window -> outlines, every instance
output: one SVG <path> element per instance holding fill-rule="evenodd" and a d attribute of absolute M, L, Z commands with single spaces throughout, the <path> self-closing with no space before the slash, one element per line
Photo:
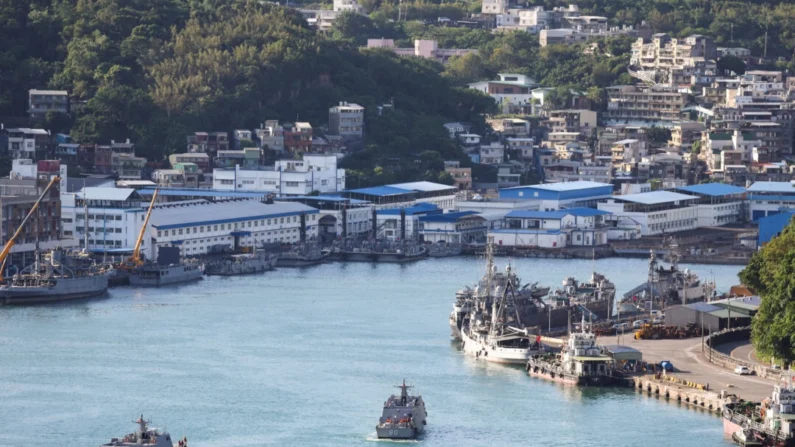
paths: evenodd
<path fill-rule="evenodd" d="M 179 229 L 178 232 L 179 235 L 183 235 L 183 229 Z"/>
<path fill-rule="evenodd" d="M 195 235 L 198 231 L 198 228 L 196 227 L 193 228 L 193 232 Z"/>

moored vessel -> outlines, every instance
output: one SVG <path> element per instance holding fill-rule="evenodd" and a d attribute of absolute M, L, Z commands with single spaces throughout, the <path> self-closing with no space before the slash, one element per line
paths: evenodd
<path fill-rule="evenodd" d="M 402 384 L 397 386 L 400 390 L 400 395 L 391 395 L 384 404 L 382 414 L 376 427 L 376 434 L 379 439 L 414 439 L 422 433 L 427 423 L 427 414 L 422 396 L 418 395 L 409 395 L 408 390 L 412 388 L 403 380 Z"/>
<path fill-rule="evenodd" d="M 182 261 L 172 264 L 147 263 L 131 271 L 129 279 L 130 285 L 135 286 L 154 287 L 194 281 L 202 279 L 203 274 L 202 265 L 194 261 Z"/>
<path fill-rule="evenodd" d="M 559 354 L 547 354 L 534 356 L 525 364 L 528 375 L 566 384 L 596 386 L 611 385 L 615 383 L 616 375 L 613 359 L 605 354 L 597 344 L 595 335 L 585 327 L 590 327 L 583 318 L 580 331 L 571 333 L 566 343 Z"/>
<path fill-rule="evenodd" d="M 726 403 L 722 415 L 723 419 L 724 434 L 731 437 L 734 442 L 743 445 L 795 446 L 795 389 L 792 384 L 792 378 L 788 377 L 787 383 L 774 385 L 771 397 L 767 398 L 757 405 L 747 402 Z"/>
<path fill-rule="evenodd" d="M 209 276 L 213 275 L 220 276 L 234 276 L 261 273 L 274 269 L 277 263 L 278 255 L 274 254 L 269 254 L 261 253 L 251 253 L 235 254 L 210 262 L 205 265 L 204 273 Z"/>
<path fill-rule="evenodd" d="M 362 241 L 358 244 L 351 242 L 346 242 L 339 246 L 334 246 L 334 258 L 342 261 L 357 262 L 373 262 L 396 263 L 404 263 L 418 261 L 427 257 L 427 248 L 412 241 L 393 241 L 378 239 Z"/>
<path fill-rule="evenodd" d="M 307 267 L 320 264 L 327 261 L 333 252 L 333 250 L 322 250 L 318 244 L 314 243 L 309 243 L 305 244 L 299 244 L 294 246 L 288 251 L 280 253 L 275 267 Z"/>
<path fill-rule="evenodd" d="M 169 433 L 150 426 L 151 421 L 146 421 L 142 415 L 134 422 L 138 427 L 136 431 L 126 435 L 122 438 L 112 438 L 110 442 L 100 445 L 100 447 L 188 447 L 187 438 L 178 441 L 178 443 L 174 444 Z"/>

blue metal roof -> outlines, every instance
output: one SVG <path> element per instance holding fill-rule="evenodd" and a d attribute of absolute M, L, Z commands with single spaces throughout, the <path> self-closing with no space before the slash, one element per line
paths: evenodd
<path fill-rule="evenodd" d="M 388 186 L 380 186 L 378 187 L 373 187 L 348 190 L 348 192 L 355 193 L 377 196 L 390 196 L 397 195 L 410 194 L 414 192 L 412 191 L 400 188 Z"/>
<path fill-rule="evenodd" d="M 676 188 L 677 190 L 692 193 L 713 196 L 721 196 L 746 193 L 746 189 L 744 188 L 732 185 L 720 183 L 707 183 Z"/>
<path fill-rule="evenodd" d="M 454 222 L 463 217 L 474 216 L 472 215 L 479 216 L 480 213 L 473 211 L 464 211 L 460 212 L 453 212 L 441 214 L 433 214 L 420 217 L 420 221 L 427 222 Z"/>
<path fill-rule="evenodd" d="M 405 215 L 410 215 L 426 213 L 433 213 L 435 212 L 441 214 L 442 210 L 433 204 L 427 203 L 422 202 L 410 207 L 400 208 L 396 208 L 382 209 L 377 211 L 377 214 L 386 215 L 401 215 L 401 210 L 405 211 Z"/>
<path fill-rule="evenodd" d="M 552 191 L 570 191 L 603 187 L 608 186 L 612 188 L 610 184 L 588 181 L 573 181 L 569 182 L 564 182 L 529 185 L 520 186 L 502 189 L 511 189 L 528 188 Z"/>
<path fill-rule="evenodd" d="M 516 218 L 539 219 L 550 219 L 557 220 L 561 219 L 567 215 L 573 214 L 567 211 L 569 210 L 551 211 L 539 211 L 519 210 L 515 210 L 508 213 L 505 217 L 508 218 Z"/>
<path fill-rule="evenodd" d="M 612 213 L 607 211 L 584 207 L 578 207 L 576 208 L 571 208 L 563 210 L 570 214 L 580 217 L 588 217 L 602 215 L 607 215 Z"/>
<path fill-rule="evenodd" d="M 612 198 L 623 201 L 637 203 L 647 205 L 651 205 L 676 202 L 690 200 L 697 200 L 698 196 L 692 196 L 664 190 L 659 190 L 650 192 L 622 195 L 618 195 L 612 196 Z"/>
<path fill-rule="evenodd" d="M 271 194 L 267 192 L 237 191 L 210 190 L 208 189 L 192 189 L 188 188 L 180 189 L 176 189 L 160 188 L 159 193 L 160 196 L 178 196 L 207 197 L 229 197 L 252 198 L 256 198 L 265 196 Z M 151 196 L 154 192 L 155 188 L 139 189 L 138 193 L 143 196 Z"/>

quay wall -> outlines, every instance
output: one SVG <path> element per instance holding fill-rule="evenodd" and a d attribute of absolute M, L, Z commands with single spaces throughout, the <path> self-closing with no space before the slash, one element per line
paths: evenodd
<path fill-rule="evenodd" d="M 664 398 L 670 401 L 680 402 L 695 407 L 700 408 L 717 415 L 721 414 L 726 403 L 733 402 L 733 398 L 725 396 L 725 393 L 717 393 L 713 391 L 706 391 L 698 384 L 694 384 L 695 387 L 684 385 L 680 382 L 671 382 L 654 376 L 631 377 L 633 387 L 639 392 Z"/>

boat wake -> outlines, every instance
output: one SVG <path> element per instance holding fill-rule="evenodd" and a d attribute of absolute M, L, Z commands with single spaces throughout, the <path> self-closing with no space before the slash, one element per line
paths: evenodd
<path fill-rule="evenodd" d="M 397 443 L 401 444 L 406 443 L 412 444 L 413 443 L 419 443 L 423 440 L 419 439 L 389 439 L 383 438 L 385 439 L 378 438 L 376 433 L 374 432 L 366 437 L 366 441 L 374 442 Z"/>

